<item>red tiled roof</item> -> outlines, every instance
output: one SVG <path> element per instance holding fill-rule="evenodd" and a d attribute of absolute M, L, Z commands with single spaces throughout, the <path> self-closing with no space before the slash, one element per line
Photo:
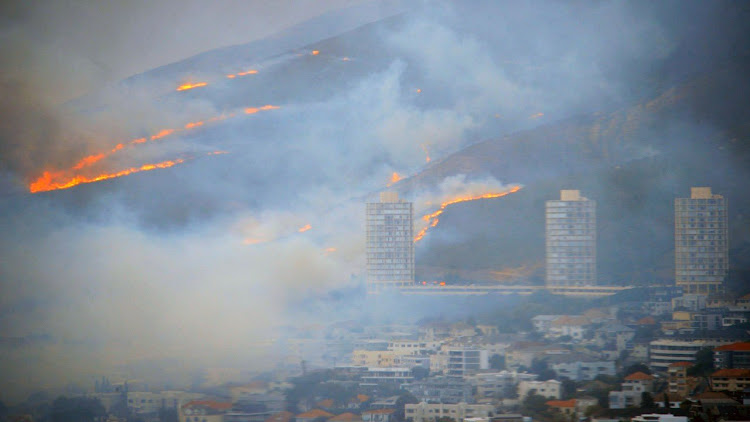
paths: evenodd
<path fill-rule="evenodd" d="M 334 405 L 334 400 L 330 399 L 326 399 L 317 403 L 317 407 L 318 406 L 326 408 L 332 408 Z"/>
<path fill-rule="evenodd" d="M 669 367 L 690 367 L 694 365 L 694 363 L 693 362 L 683 361 L 681 362 L 675 362 L 670 364 Z"/>
<path fill-rule="evenodd" d="M 309 418 L 313 419 L 321 417 L 329 418 L 334 416 L 334 414 L 325 411 L 320 409 L 314 409 L 297 415 L 297 418 Z"/>
<path fill-rule="evenodd" d="M 545 403 L 549 406 L 554 407 L 559 407 L 570 408 L 575 407 L 576 403 L 576 399 L 571 399 L 569 400 L 556 400 L 548 401 Z"/>
<path fill-rule="evenodd" d="M 363 403 L 369 400 L 370 398 L 370 396 L 363 394 L 358 394 L 356 397 L 356 401 L 358 401 L 361 403 Z M 354 399 L 353 400 L 354 402 Z"/>
<path fill-rule="evenodd" d="M 636 324 L 639 325 L 654 325 L 656 324 L 656 320 L 652 317 L 650 316 L 646 316 L 648 317 L 644 317 L 636 321 Z"/>
<path fill-rule="evenodd" d="M 347 412 L 340 415 L 334 417 L 329 420 L 329 421 L 336 422 L 352 422 L 361 421 L 362 419 L 360 416 L 350 412 Z"/>
<path fill-rule="evenodd" d="M 232 404 L 228 402 L 220 402 L 209 400 L 194 400 L 187 403 L 182 406 L 183 408 L 187 408 L 195 406 L 200 407 L 208 407 L 217 410 L 228 410 L 232 408 Z"/>
<path fill-rule="evenodd" d="M 363 414 L 367 413 L 368 414 L 391 414 L 395 412 L 395 409 L 374 409 L 372 410 L 364 411 Z"/>
<path fill-rule="evenodd" d="M 631 374 L 624 378 L 624 379 L 629 381 L 632 380 L 653 380 L 654 378 L 653 376 L 646 374 L 642 372 L 636 372 L 632 374 Z"/>
<path fill-rule="evenodd" d="M 292 419 L 294 418 L 294 414 L 291 412 L 286 411 L 282 411 L 271 416 L 264 421 L 267 422 L 288 422 Z"/>
<path fill-rule="evenodd" d="M 721 346 L 714 349 L 716 351 L 750 351 L 750 342 L 736 342 L 738 343 L 734 343 L 726 345 Z"/>
<path fill-rule="evenodd" d="M 722 369 L 715 372 L 710 375 L 713 377 L 745 377 L 750 376 L 750 369 L 741 369 Z"/>

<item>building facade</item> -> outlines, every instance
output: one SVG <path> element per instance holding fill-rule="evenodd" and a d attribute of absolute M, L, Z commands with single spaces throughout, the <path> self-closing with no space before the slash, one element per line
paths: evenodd
<path fill-rule="evenodd" d="M 690 198 L 675 198 L 675 278 L 677 286 L 682 286 L 686 294 L 715 294 L 723 291 L 723 283 L 728 271 L 728 231 L 727 202 L 724 196 L 713 194 L 710 187 L 692 187 Z"/>
<path fill-rule="evenodd" d="M 560 200 L 551 200 L 546 202 L 546 287 L 575 286 L 591 286 L 596 285 L 596 205 L 595 201 L 582 197 L 578 190 L 562 190 Z"/>
<path fill-rule="evenodd" d="M 377 294 L 388 288 L 412 285 L 414 280 L 413 203 L 399 200 L 397 192 L 382 192 L 380 196 L 380 202 L 367 203 L 366 210 L 366 245 L 367 289 L 368 293 Z"/>

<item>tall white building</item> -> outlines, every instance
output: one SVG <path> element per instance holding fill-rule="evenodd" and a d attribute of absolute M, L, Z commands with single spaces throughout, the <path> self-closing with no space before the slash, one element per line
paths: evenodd
<path fill-rule="evenodd" d="M 376 294 L 388 288 L 406 286 L 414 283 L 413 203 L 399 200 L 397 192 L 382 192 L 380 196 L 380 202 L 367 203 L 366 212 L 366 224 L 367 234 L 366 245 L 367 289 L 368 293 Z"/>
<path fill-rule="evenodd" d="M 721 292 L 728 269 L 728 232 L 727 201 L 723 196 L 712 194 L 710 187 L 692 187 L 690 198 L 675 198 L 675 279 L 677 286 L 682 286 L 685 293 L 706 295 Z"/>
<path fill-rule="evenodd" d="M 580 196 L 580 190 L 561 190 L 561 199 L 546 201 L 546 287 L 583 286 L 593 286 L 597 284 L 596 271 L 596 202 Z"/>

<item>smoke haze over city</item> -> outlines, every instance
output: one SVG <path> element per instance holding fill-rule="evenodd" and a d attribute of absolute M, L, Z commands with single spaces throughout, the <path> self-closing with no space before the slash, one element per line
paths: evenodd
<path fill-rule="evenodd" d="M 750 6 L 740 2 L 448 1 L 386 1 L 348 0 L 82 2 L 10 2 L 0 6 L 0 107 L 4 117 L 0 127 L 0 378 L 0 401 L 19 402 L 34 392 L 88 384 L 104 374 L 153 379 L 179 387 L 207 368 L 230 368 L 240 373 L 260 372 L 276 366 L 290 334 L 339 321 L 400 322 L 445 315 L 424 300 L 384 295 L 374 303 L 365 295 L 365 204 L 390 189 L 414 204 L 414 232 L 423 234 L 415 244 L 416 282 L 544 285 L 544 201 L 558 198 L 560 189 L 578 189 L 598 202 L 599 282 L 610 287 L 674 283 L 674 198 L 690 196 L 690 186 L 709 186 L 729 199 L 729 257 L 731 282 L 745 287 L 750 273 L 749 98 Z M 518 299 L 501 298 L 509 307 Z"/>

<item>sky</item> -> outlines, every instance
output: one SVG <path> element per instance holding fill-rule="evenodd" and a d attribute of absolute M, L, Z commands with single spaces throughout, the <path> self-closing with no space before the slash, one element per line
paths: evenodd
<path fill-rule="evenodd" d="M 363 316 L 355 298 L 346 305 L 325 302 L 331 292 L 361 288 L 364 264 L 363 204 L 395 178 L 416 174 L 479 140 L 504 136 L 586 113 L 612 110 L 654 93 L 657 86 L 675 82 L 650 72 L 664 65 L 696 72 L 705 61 L 689 59 L 679 62 L 684 40 L 729 37 L 720 30 L 704 38 L 701 28 L 714 28 L 714 6 L 692 3 L 674 20 L 676 2 L 652 3 L 539 1 L 528 3 L 426 1 L 414 3 L 331 0 L 106 2 L 82 1 L 3 2 L 0 20 L 0 178 L 0 287 L 0 378 L 7 380 L 0 401 L 17 401 L 38 390 L 56 391 L 70 383 L 88 388 L 103 374 L 122 380 L 149 374 L 180 387 L 199 368 L 237 368 L 250 371 L 268 367 L 287 326 Z M 457 196 L 510 191 L 540 174 L 555 174 L 555 164 L 541 171 L 535 162 L 504 178 L 462 170 L 402 191 L 414 204 L 417 217 L 436 211 L 441 203 Z M 92 177 L 155 164 L 169 167 L 67 189 L 30 194 L 29 186 L 47 173 Z M 647 141 L 621 156 L 623 163 L 654 153 Z M 333 13 L 278 36 L 269 36 L 327 12 Z M 424 252 L 437 240 L 429 233 L 416 247 Z M 178 86 L 203 81 L 206 86 L 180 92 Z M 707 43 L 689 51 L 695 54 L 717 50 Z M 346 32 L 386 17 L 380 24 Z M 104 157 L 78 166 L 83 157 Z M 256 44 L 210 51 L 258 40 Z"/>

